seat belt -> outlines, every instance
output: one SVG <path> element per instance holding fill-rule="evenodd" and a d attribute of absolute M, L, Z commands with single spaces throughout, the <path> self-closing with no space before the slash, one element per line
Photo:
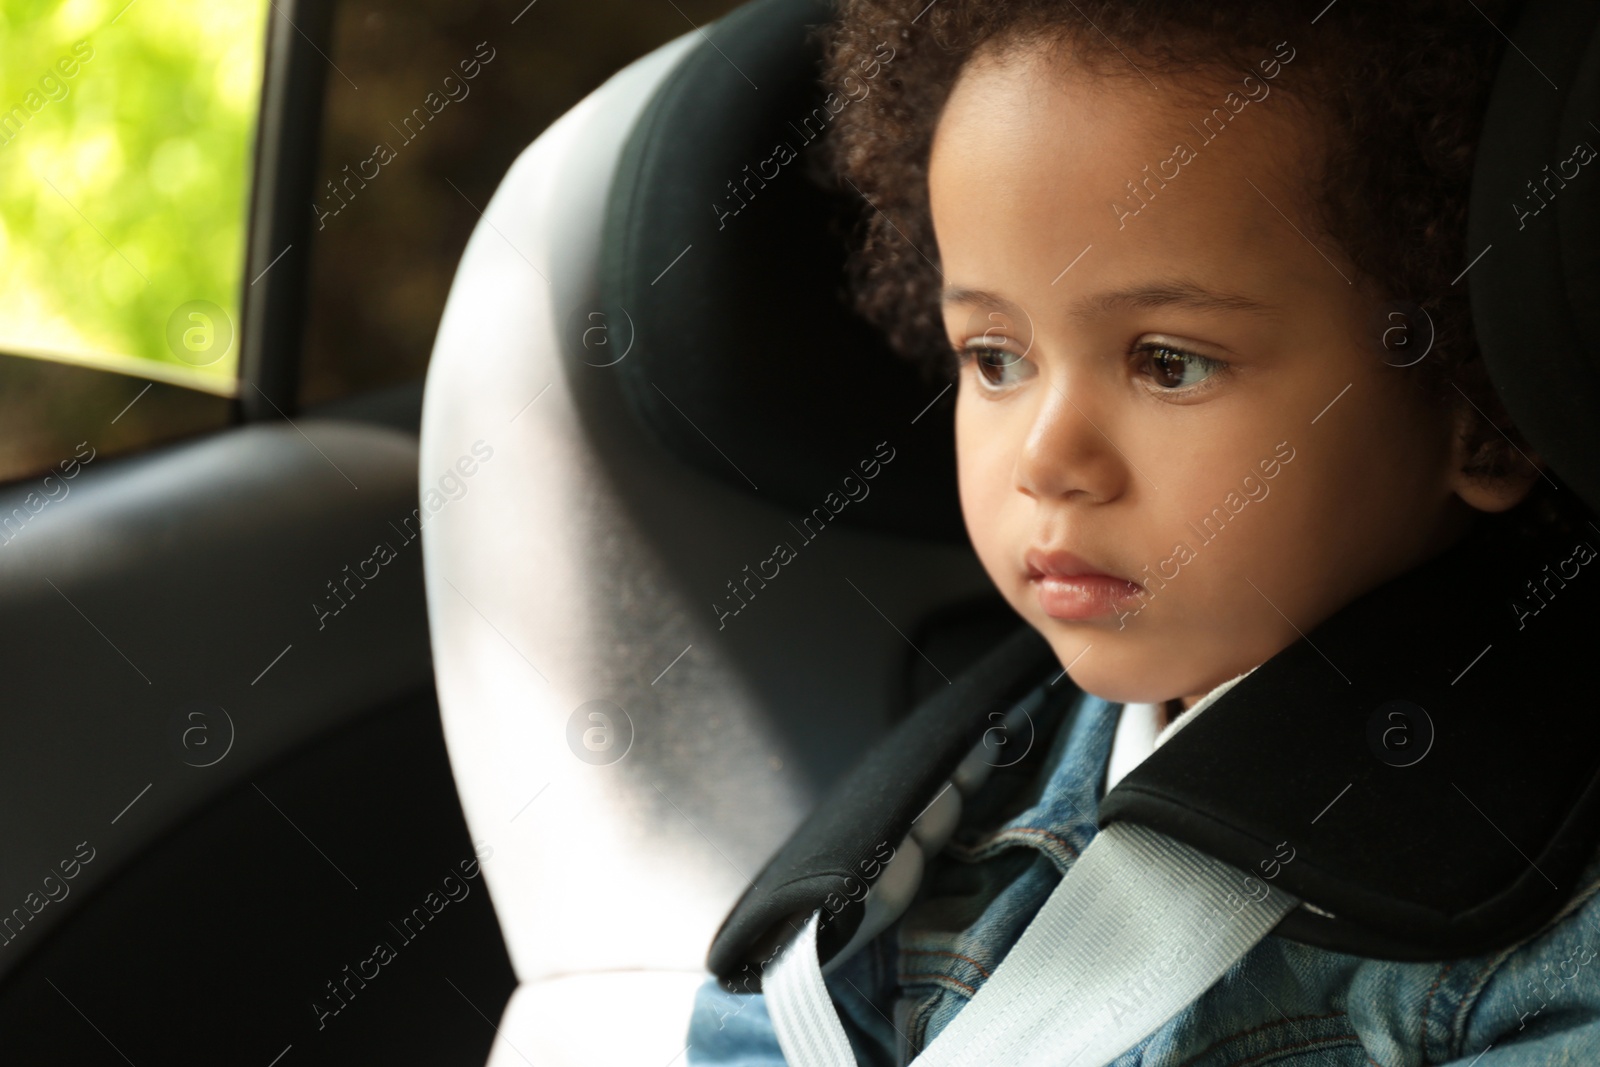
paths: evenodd
<path fill-rule="evenodd" d="M 960 1067 L 992 1063 L 1032 1067 L 1103 1067 L 1153 1032 L 1209 988 L 1299 903 L 1297 898 L 1189 846 L 1139 824 L 1120 822 L 1101 828 L 982 987 L 912 1063 L 914 1067 Z M 763 985 L 774 1030 L 790 1067 L 855 1067 L 856 1061 L 821 973 L 816 939 L 822 912 L 819 908 L 769 970 Z"/>

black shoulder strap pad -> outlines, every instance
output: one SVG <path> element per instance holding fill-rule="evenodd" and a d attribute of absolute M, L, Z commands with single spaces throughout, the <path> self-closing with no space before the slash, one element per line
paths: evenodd
<path fill-rule="evenodd" d="M 1453 548 L 1359 598 L 1249 674 L 1125 776 L 1101 803 L 1100 825 L 1126 819 L 1152 827 L 1267 880 L 1314 907 L 1293 910 L 1273 933 L 1317 946 L 1372 957 L 1417 961 L 1475 955 L 1511 944 L 1545 923 L 1571 895 L 1577 877 L 1600 843 L 1600 717 L 1593 698 L 1600 595 L 1599 537 L 1564 540 L 1480 518 L 1480 526 Z"/>
<path fill-rule="evenodd" d="M 828 959 L 847 943 L 862 919 L 865 890 L 881 873 L 884 846 L 899 846 L 914 821 L 990 726 L 988 711 L 1005 711 L 1060 668 L 1047 641 L 1031 627 L 1024 625 L 982 659 L 931 696 L 869 749 L 835 786 L 761 872 L 724 921 L 711 945 L 706 965 L 731 992 L 761 992 L 761 968 L 818 908 L 824 911 L 818 937 L 819 956 Z M 1056 687 L 1067 700 L 1078 692 L 1065 677 Z"/>

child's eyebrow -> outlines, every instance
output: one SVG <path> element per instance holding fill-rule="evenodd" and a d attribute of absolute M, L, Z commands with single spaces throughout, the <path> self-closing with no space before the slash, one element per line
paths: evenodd
<path fill-rule="evenodd" d="M 1120 310 L 1175 306 L 1204 311 L 1239 311 L 1267 315 L 1276 314 L 1280 308 L 1243 295 L 1212 290 L 1187 279 L 1174 279 L 1105 292 L 1080 299 L 1070 310 L 1071 317 L 1082 320 Z M 941 292 L 941 305 L 972 304 L 991 307 L 1012 313 L 1020 313 L 1021 309 L 1013 302 L 993 291 L 968 286 L 948 286 Z"/>

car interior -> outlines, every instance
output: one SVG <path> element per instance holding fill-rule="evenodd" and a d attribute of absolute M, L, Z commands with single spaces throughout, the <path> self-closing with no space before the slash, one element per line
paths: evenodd
<path fill-rule="evenodd" d="M 931 737 L 918 759 L 874 761 L 1002 659 L 1014 666 L 1040 651 L 975 556 L 957 501 L 952 384 L 920 373 L 849 307 L 847 248 L 874 205 L 831 181 L 817 149 L 834 119 L 872 97 L 826 96 L 817 76 L 831 0 L 0 0 L 0 628 L 11 665 L 0 762 L 0 1053 L 7 1063 L 94 1065 L 687 1065 L 690 1020 L 716 938 L 730 959 L 771 900 L 761 885 L 820 856 L 796 829 L 868 795 L 904 799 L 957 739 Z M 1583 350 L 1565 299 L 1592 275 L 1589 202 L 1573 198 L 1565 225 L 1479 266 L 1473 285 L 1518 296 L 1474 307 L 1498 376 L 1527 328 L 1549 349 Z M 1588 502 L 1600 497 L 1588 387 L 1540 391 L 1506 397 L 1543 424 L 1551 460 Z M 1524 119 L 1525 84 L 1492 112 L 1507 161 L 1532 153 L 1560 116 Z M 1521 173 L 1508 161 L 1486 167 L 1473 196 L 1497 204 Z"/>

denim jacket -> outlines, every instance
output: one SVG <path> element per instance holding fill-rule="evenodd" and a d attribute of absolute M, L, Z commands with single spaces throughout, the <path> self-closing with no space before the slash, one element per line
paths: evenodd
<path fill-rule="evenodd" d="M 1419 963 L 1370 959 L 1314 947 L 1268 934 L 1207 991 L 1115 1061 L 1113 1067 L 1245 1067 L 1258 1064 L 1500 1067 L 1600 1064 L 1600 862 L 1591 858 L 1572 898 L 1545 927 L 1518 943 L 1484 956 Z M 942 1031 L 989 977 L 1094 835 L 1108 757 L 1122 705 L 1076 692 L 1048 743 L 1048 755 L 996 773 L 965 812 L 951 840 L 929 866 L 912 905 L 898 920 L 825 978 L 860 1065 L 903 1067 Z M 762 995 L 728 993 L 710 976 L 697 994 L 687 1037 L 689 1067 L 776 1067 L 785 1063 Z"/>

